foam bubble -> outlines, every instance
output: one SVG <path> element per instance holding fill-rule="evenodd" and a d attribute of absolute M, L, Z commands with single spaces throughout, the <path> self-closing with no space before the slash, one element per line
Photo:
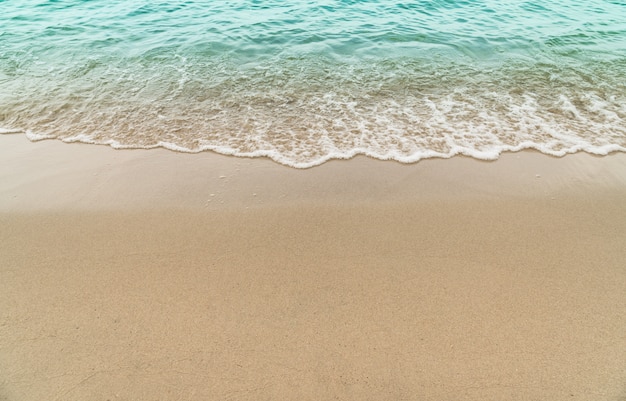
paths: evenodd
<path fill-rule="evenodd" d="M 8 128 L 4 128 L 0 127 L 0 134 L 13 134 L 24 133 L 24 131 L 20 129 Z"/>
<path fill-rule="evenodd" d="M 30 140 L 34 142 L 49 139 L 53 139 L 57 138 L 57 135 L 52 134 L 40 133 L 35 132 L 29 129 L 25 131 L 26 137 Z"/>

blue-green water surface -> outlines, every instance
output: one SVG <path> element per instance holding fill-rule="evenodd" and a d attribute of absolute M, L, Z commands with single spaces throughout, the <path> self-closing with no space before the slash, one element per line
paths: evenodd
<path fill-rule="evenodd" d="M 581 150 L 599 154 L 626 149 L 626 0 L 553 1 L 477 0 L 392 1 L 388 0 L 261 1 L 247 0 L 220 1 L 0 0 L 0 131 L 25 132 L 32 139 L 55 138 L 133 148 L 165 147 L 182 151 L 210 150 L 243 156 L 268 156 L 282 163 L 298 167 L 312 166 L 333 158 L 346 158 L 359 154 L 411 163 L 425 157 L 448 157 L 459 153 L 491 160 L 503 151 L 534 148 L 554 156 Z"/>

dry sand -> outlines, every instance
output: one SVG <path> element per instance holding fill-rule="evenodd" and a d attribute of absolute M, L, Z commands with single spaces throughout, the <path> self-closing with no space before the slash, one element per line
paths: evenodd
<path fill-rule="evenodd" d="M 333 162 L 308 170 L 294 170 L 263 159 L 239 159 L 207 153 L 188 155 L 161 150 L 118 151 L 103 147 L 48 141 L 30 144 L 21 134 L 0 136 L 0 400 L 587 400 L 626 400 L 626 153 L 599 158 L 581 153 L 558 159 L 532 152 L 503 155 L 497 162 L 482 162 L 462 157 L 403 165 L 364 158 Z"/>

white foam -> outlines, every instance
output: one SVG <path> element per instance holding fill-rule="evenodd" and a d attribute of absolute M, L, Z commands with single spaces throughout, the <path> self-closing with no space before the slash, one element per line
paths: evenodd
<path fill-rule="evenodd" d="M 49 139 L 53 139 L 57 138 L 57 136 L 52 134 L 40 133 L 36 133 L 31 130 L 26 130 L 25 133 L 27 138 L 32 141 L 34 142 Z"/>
<path fill-rule="evenodd" d="M 206 145 L 198 148 L 192 149 L 169 142 L 161 142 L 148 146 L 140 146 L 120 143 L 114 140 L 109 140 L 101 142 L 93 140 L 87 135 L 77 135 L 70 138 L 60 139 L 64 142 L 69 143 L 77 142 L 89 144 L 106 145 L 116 149 L 147 149 L 162 148 L 177 152 L 190 153 L 196 153 L 210 151 L 225 155 L 248 158 L 268 158 L 280 164 L 299 169 L 305 169 L 317 166 L 334 159 L 350 159 L 358 155 L 362 155 L 381 160 L 393 160 L 401 163 L 412 164 L 424 159 L 437 158 L 447 159 L 458 155 L 462 155 L 481 160 L 490 161 L 498 159 L 503 152 L 516 152 L 528 149 L 532 149 L 551 156 L 559 157 L 578 152 L 584 152 L 600 156 L 604 156 L 614 152 L 626 152 L 626 147 L 618 144 L 609 144 L 598 146 L 581 143 L 577 143 L 568 147 L 562 147 L 557 150 L 550 145 L 526 141 L 520 143 L 514 146 L 505 145 L 495 146 L 480 150 L 467 146 L 452 146 L 448 152 L 440 152 L 430 149 L 420 149 L 408 154 L 392 150 L 382 152 L 368 148 L 355 148 L 347 150 L 334 149 L 321 156 L 303 161 L 296 160 L 275 150 L 260 150 L 244 152 L 227 146 Z M 29 140 L 36 141 L 55 138 L 49 135 L 35 134 L 29 131 L 25 134 Z"/>
<path fill-rule="evenodd" d="M 0 134 L 13 134 L 24 133 L 24 131 L 20 129 L 8 128 L 4 128 L 0 127 Z"/>
<path fill-rule="evenodd" d="M 148 100 L 133 94 L 113 100 L 106 90 L 101 91 L 103 97 L 86 106 L 70 103 L 65 99 L 44 104 L 38 103 L 9 122 L 29 128 L 25 130 L 1 129 L 0 133 L 24 132 L 33 141 L 55 138 L 64 141 L 107 145 L 117 149 L 140 148 L 165 148 L 173 151 L 193 153 L 207 151 L 242 157 L 267 157 L 279 163 L 298 168 L 312 167 L 333 159 L 348 159 L 357 155 L 412 164 L 425 158 L 446 158 L 463 155 L 483 160 L 495 160 L 503 152 L 533 149 L 555 156 L 582 151 L 598 155 L 626 150 L 626 108 L 624 96 L 617 90 L 583 90 L 567 87 L 557 90 L 539 85 L 528 85 L 533 91 L 503 87 L 490 76 L 463 78 L 463 85 L 441 79 L 434 88 L 404 90 L 412 82 L 399 79 L 379 88 L 370 75 L 362 77 L 340 76 L 348 82 L 342 86 L 340 79 L 310 87 L 307 82 L 284 88 L 259 76 L 250 82 L 238 83 L 207 94 L 195 88 L 187 95 L 183 86 L 174 93 L 159 92 L 160 88 L 148 87 L 158 95 Z M 289 82 L 300 82 L 295 71 Z M 361 77 L 370 87 L 359 87 Z M 383 71 L 372 69 L 368 75 Z M 543 79 L 540 72 L 533 79 Z"/>

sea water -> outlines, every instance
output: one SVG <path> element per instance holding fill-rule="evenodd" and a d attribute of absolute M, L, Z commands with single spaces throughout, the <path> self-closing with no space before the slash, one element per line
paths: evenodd
<path fill-rule="evenodd" d="M 247 157 L 266 156 L 293 167 L 309 167 L 334 158 L 349 158 L 358 154 L 404 162 L 462 154 L 483 159 L 496 159 L 501 152 L 532 148 L 556 156 L 583 150 L 597 155 L 626 150 L 626 0 L 418 0 L 321 0 L 317 1 L 251 0 L 0 0 L 0 133 L 24 132 L 32 140 L 54 138 L 126 148 L 164 147 L 179 151 L 196 152 L 206 150 Z"/>

